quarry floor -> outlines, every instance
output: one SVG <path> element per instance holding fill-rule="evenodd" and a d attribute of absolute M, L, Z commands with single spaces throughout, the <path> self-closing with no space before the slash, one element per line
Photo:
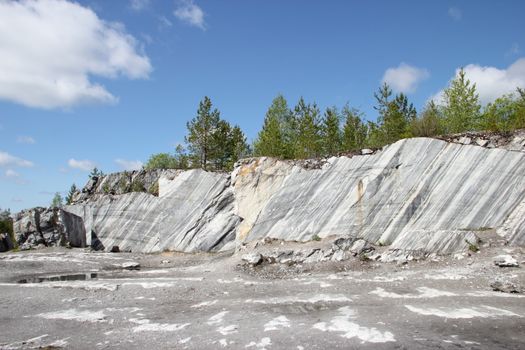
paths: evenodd
<path fill-rule="evenodd" d="M 149 255 L 126 253 L 91 253 L 81 249 L 50 249 L 0 254 L 0 349 L 48 348 L 91 349 L 296 349 L 525 349 L 525 295 L 494 292 L 489 285 L 491 279 L 498 275 L 513 276 L 524 281 L 524 268 L 499 268 L 492 263 L 492 258 L 497 252 L 488 250 L 460 260 L 449 258 L 436 261 L 412 262 L 402 266 L 358 260 L 299 267 L 276 266 L 241 268 L 239 255 L 187 255 L 168 253 Z M 523 255 L 521 248 L 503 248 L 523 262 Z M 139 262 L 140 270 L 126 270 L 122 267 L 125 262 Z"/>

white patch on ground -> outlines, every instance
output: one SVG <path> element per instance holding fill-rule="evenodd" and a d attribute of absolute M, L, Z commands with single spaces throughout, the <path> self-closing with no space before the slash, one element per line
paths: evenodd
<path fill-rule="evenodd" d="M 207 306 L 210 306 L 215 304 L 219 301 L 218 300 L 215 300 L 211 301 L 205 301 L 198 304 L 193 305 L 190 307 L 195 308 L 199 308 Z"/>
<path fill-rule="evenodd" d="M 109 311 L 110 312 L 123 312 L 136 313 L 139 311 L 143 310 L 142 308 L 134 307 L 124 307 L 122 308 L 106 308 L 105 310 Z"/>
<path fill-rule="evenodd" d="M 191 339 L 191 337 L 189 337 L 179 340 L 179 344 L 183 344 L 188 343 Z"/>
<path fill-rule="evenodd" d="M 457 273 L 445 272 L 438 272 L 430 274 L 425 274 L 424 277 L 425 279 L 436 280 L 457 280 L 466 279 L 467 277 L 463 275 Z"/>
<path fill-rule="evenodd" d="M 149 300 L 153 301 L 157 299 L 154 297 L 147 298 L 143 296 L 140 296 L 133 299 L 138 300 Z"/>
<path fill-rule="evenodd" d="M 493 307 L 483 305 L 478 307 L 466 308 L 460 308 L 458 309 L 445 307 L 435 308 L 422 308 L 409 305 L 404 305 L 407 309 L 415 313 L 427 316 L 434 316 L 446 318 L 459 319 L 482 318 L 489 318 L 501 316 L 510 316 L 523 317 L 510 311 Z"/>
<path fill-rule="evenodd" d="M 456 296 L 456 294 L 451 292 L 443 291 L 426 287 L 420 287 L 415 289 L 420 293 L 418 294 L 400 294 L 392 292 L 388 292 L 383 289 L 378 287 L 377 289 L 368 293 L 373 294 L 383 298 L 395 298 L 412 299 L 429 298 L 433 298 L 447 296 Z"/>
<path fill-rule="evenodd" d="M 318 294 L 320 295 L 315 295 L 308 298 L 294 297 L 273 298 L 263 299 L 246 299 L 245 303 L 270 304 L 275 304 L 298 303 L 311 303 L 313 304 L 319 302 L 350 302 L 352 300 L 343 295 L 337 294 L 338 295 Z"/>
<path fill-rule="evenodd" d="M 318 285 L 322 288 L 327 288 L 332 286 L 332 285 L 326 282 L 313 279 L 309 279 L 302 283 L 303 285 L 320 284 Z M 294 279 L 297 280 L 304 280 L 302 279 Z"/>
<path fill-rule="evenodd" d="M 390 282 L 401 281 L 405 280 L 406 278 L 401 276 L 395 277 L 376 276 L 370 281 L 377 282 L 386 283 Z"/>
<path fill-rule="evenodd" d="M 477 292 L 472 292 L 466 293 L 467 296 L 476 297 L 493 297 L 512 298 L 525 298 L 525 295 L 523 295 L 512 293 L 505 293 L 497 291 L 475 291 Z"/>
<path fill-rule="evenodd" d="M 304 347 L 302 346 L 297 346 L 297 350 L 304 350 Z"/>
<path fill-rule="evenodd" d="M 226 339 L 221 339 L 220 338 L 219 343 L 222 347 L 227 347 L 228 345 L 228 343 Z"/>
<path fill-rule="evenodd" d="M 230 311 L 223 311 L 210 317 L 207 322 L 208 325 L 214 325 L 222 323 L 224 319 L 224 316 Z"/>
<path fill-rule="evenodd" d="M 235 333 L 237 333 L 238 325 L 230 325 L 226 326 L 217 328 L 217 330 L 215 330 L 223 335 L 229 335 Z"/>
<path fill-rule="evenodd" d="M 216 281 L 220 284 L 225 284 L 240 283 L 244 282 L 244 280 L 240 278 L 237 277 L 232 280 L 229 280 L 219 279 Z"/>
<path fill-rule="evenodd" d="M 47 319 L 55 319 L 72 320 L 80 322 L 108 322 L 104 319 L 107 317 L 102 310 L 96 311 L 83 310 L 71 309 L 59 311 L 37 314 L 36 317 Z"/>
<path fill-rule="evenodd" d="M 263 337 L 258 343 L 254 341 L 251 342 L 245 346 L 245 348 L 249 348 L 254 347 L 257 349 L 265 350 L 266 348 L 267 347 L 271 345 L 271 339 L 267 337 Z"/>
<path fill-rule="evenodd" d="M 159 269 L 155 270 L 148 270 L 136 271 L 137 274 L 165 274 L 170 272 L 170 270 L 164 269 Z"/>
<path fill-rule="evenodd" d="M 276 318 L 275 318 L 268 322 L 264 325 L 264 330 L 265 332 L 270 331 L 277 330 L 281 328 L 290 328 L 290 322 L 289 320 L 286 316 L 282 315 Z"/>
<path fill-rule="evenodd" d="M 355 338 L 361 339 L 362 343 L 368 342 L 375 343 L 382 343 L 395 341 L 394 335 L 388 331 L 382 332 L 374 328 L 370 328 L 361 326 L 351 320 L 355 318 L 355 311 L 347 307 L 338 308 L 340 315 L 332 319 L 329 325 L 325 322 L 316 323 L 313 328 L 326 332 L 339 332 L 344 333 L 340 336 L 348 339 Z"/>
<path fill-rule="evenodd" d="M 133 332 L 137 333 L 138 332 L 172 332 L 181 330 L 190 325 L 190 323 L 179 324 L 159 323 L 151 323 L 151 321 L 147 319 L 130 319 L 129 321 L 133 323 L 139 324 L 140 325 L 133 328 Z"/>

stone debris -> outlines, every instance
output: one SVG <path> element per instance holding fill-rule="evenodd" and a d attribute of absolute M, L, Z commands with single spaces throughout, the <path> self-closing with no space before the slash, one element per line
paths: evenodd
<path fill-rule="evenodd" d="M 507 293 L 523 293 L 525 290 L 516 279 L 511 276 L 498 276 L 490 282 L 490 287 L 495 291 Z"/>
<path fill-rule="evenodd" d="M 121 264 L 121 266 L 123 269 L 130 270 L 139 270 L 140 268 L 140 263 L 131 261 L 132 262 L 125 262 Z"/>
<path fill-rule="evenodd" d="M 243 255 L 241 259 L 251 265 L 255 266 L 261 263 L 263 259 L 263 257 L 261 254 L 257 253 L 249 253 L 251 254 L 247 254 Z"/>
<path fill-rule="evenodd" d="M 498 255 L 500 256 L 496 256 L 493 260 L 495 265 L 501 267 L 519 267 L 519 262 L 514 258 L 510 255 Z"/>

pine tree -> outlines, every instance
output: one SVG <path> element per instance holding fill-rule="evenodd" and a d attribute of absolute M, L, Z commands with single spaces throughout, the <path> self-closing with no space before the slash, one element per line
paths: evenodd
<path fill-rule="evenodd" d="M 390 103 L 390 98 L 392 94 L 392 90 L 387 83 L 383 83 L 383 84 L 374 95 L 377 105 L 373 108 L 378 111 L 379 115 L 377 119 L 377 123 L 379 127 L 383 124 L 389 109 Z"/>
<path fill-rule="evenodd" d="M 188 134 L 185 139 L 186 142 L 189 146 L 190 155 L 199 166 L 205 170 L 207 169 L 210 161 L 210 156 L 213 151 L 212 147 L 213 141 L 213 135 L 219 125 L 220 117 L 220 112 L 216 109 L 212 109 L 212 101 L 206 96 L 199 104 L 197 116 L 187 123 Z"/>
<path fill-rule="evenodd" d="M 266 114 L 262 130 L 259 133 L 254 143 L 254 154 L 257 156 L 284 157 L 286 153 L 286 147 L 285 132 L 286 134 L 285 124 L 288 118 L 291 113 L 289 109 L 286 101 L 282 95 L 278 95 L 273 101 Z"/>
<path fill-rule="evenodd" d="M 479 96 L 476 91 L 476 85 L 471 83 L 466 77 L 465 71 L 461 69 L 456 77 L 444 91 L 444 104 L 443 111 L 446 130 L 447 133 L 457 133 L 472 130 L 478 130 L 480 127 L 480 111 L 481 107 L 479 101 Z"/>
<path fill-rule="evenodd" d="M 295 116 L 298 127 L 298 131 L 295 155 L 296 158 L 310 158 L 320 156 L 321 146 L 320 125 L 319 118 L 320 112 L 316 104 L 312 105 L 305 103 L 303 98 L 301 97 L 295 109 Z"/>
<path fill-rule="evenodd" d="M 413 136 L 422 137 L 429 137 L 439 135 L 443 133 L 443 122 L 441 112 L 437 105 L 431 100 L 425 107 L 419 118 L 413 121 L 411 127 Z"/>
<path fill-rule="evenodd" d="M 89 175 L 89 177 L 90 179 L 97 178 L 97 179 L 104 176 L 104 173 L 96 167 L 95 166 Z"/>
<path fill-rule="evenodd" d="M 69 191 L 67 195 L 65 201 L 66 199 L 66 204 L 68 205 L 72 204 L 74 197 L 78 191 L 77 186 L 73 183 L 71 186 Z"/>
<path fill-rule="evenodd" d="M 362 117 L 362 113 L 358 110 L 354 108 L 350 108 L 348 104 L 343 108 L 342 114 L 345 121 L 343 128 L 343 149 L 346 151 L 351 151 L 364 148 L 366 143 L 367 135 L 367 125 L 363 123 Z"/>
<path fill-rule="evenodd" d="M 383 123 L 381 127 L 383 135 L 383 139 L 384 143 L 391 143 L 403 138 L 411 137 L 411 131 L 410 127 L 418 115 L 412 103 L 409 103 L 407 96 L 402 93 L 397 95 L 393 101 L 388 102 L 386 111 L 383 115 Z"/>
<path fill-rule="evenodd" d="M 52 200 L 51 205 L 52 208 L 58 208 L 62 207 L 63 203 L 63 199 L 60 193 L 58 192 L 56 192 Z"/>
<path fill-rule="evenodd" d="M 342 135 L 340 126 L 341 122 L 341 118 L 338 111 L 336 107 L 326 109 L 322 122 L 322 149 L 325 155 L 335 155 L 342 150 Z"/>

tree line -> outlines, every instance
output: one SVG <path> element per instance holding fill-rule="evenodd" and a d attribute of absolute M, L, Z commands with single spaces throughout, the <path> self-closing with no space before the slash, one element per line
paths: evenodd
<path fill-rule="evenodd" d="M 238 159 L 248 156 L 268 156 L 286 159 L 300 159 L 334 155 L 366 148 L 378 148 L 403 138 L 416 137 L 426 137 L 470 131 L 482 131 L 506 132 L 525 127 L 525 90 L 518 87 L 515 93 L 504 95 L 482 108 L 475 85 L 467 77 L 463 68 L 443 92 L 440 105 L 430 100 L 419 113 L 404 93 L 394 94 L 386 82 L 374 93 L 377 116 L 375 121 L 367 120 L 363 112 L 347 104 L 341 108 L 329 107 L 322 112 L 315 102 L 310 103 L 301 98 L 292 109 L 282 94 L 275 97 L 266 113 L 262 127 L 251 147 L 247 144 L 245 135 L 237 125 L 233 126 L 220 117 L 220 112 L 213 105 L 207 96 L 200 102 L 196 117 L 187 123 L 186 146 L 179 145 L 173 154 L 161 153 L 152 155 L 145 165 L 145 169 L 168 168 L 200 168 L 217 171 L 230 170 Z"/>

